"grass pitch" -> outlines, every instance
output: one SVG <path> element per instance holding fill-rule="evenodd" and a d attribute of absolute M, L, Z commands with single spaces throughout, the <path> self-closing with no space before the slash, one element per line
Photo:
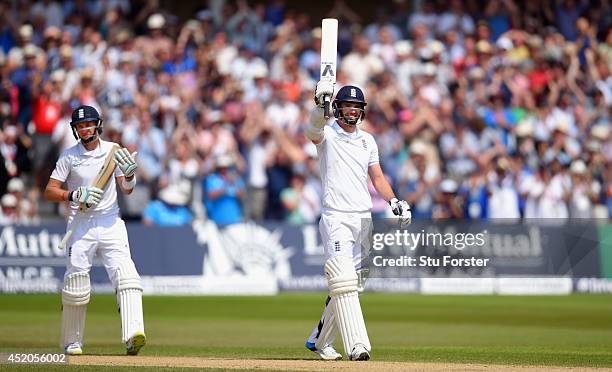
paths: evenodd
<path fill-rule="evenodd" d="M 368 293 L 361 297 L 368 330 L 373 347 L 372 360 L 379 361 L 425 362 L 592 367 L 612 367 L 612 295 L 533 296 L 433 296 Z M 148 343 L 140 355 L 153 356 L 188 356 L 251 359 L 317 359 L 317 355 L 303 348 L 306 338 L 317 323 L 324 305 L 325 293 L 312 294 L 286 294 L 270 297 L 144 297 L 145 323 Z M 1 295 L 0 300 L 0 352 L 37 353 L 61 352 L 59 345 L 61 295 Z M 126 352 L 120 341 L 120 322 L 114 295 L 93 295 L 88 309 L 84 350 L 87 355 L 122 355 Z M 341 340 L 336 341 L 337 350 L 342 351 Z M 87 368 L 78 370 L 97 370 L 104 367 Z M 65 370 L 65 366 L 57 366 L 58 370 Z"/>

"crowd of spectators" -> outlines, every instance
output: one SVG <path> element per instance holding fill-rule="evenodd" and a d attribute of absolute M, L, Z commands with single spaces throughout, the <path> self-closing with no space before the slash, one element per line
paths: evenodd
<path fill-rule="evenodd" d="M 104 119 L 104 137 L 138 152 L 138 187 L 131 196 L 120 201 L 125 218 L 143 219 L 145 224 L 184 224 L 195 218 L 210 218 L 222 225 L 242 220 L 281 220 L 298 224 L 315 222 L 321 211 L 317 151 L 304 135 L 319 73 L 320 20 L 292 8 L 289 1 L 254 2 L 214 0 L 186 21 L 159 7 L 159 1 L 108 0 L 36 1 L 0 1 L 0 223 L 38 223 L 42 208 L 40 197 L 59 153 L 75 143 L 69 125 L 71 110 L 82 103 L 98 108 Z M 372 10 L 375 21 L 368 22 L 344 0 L 335 0 L 326 15 L 340 19 L 338 85 L 353 84 L 363 87 L 368 103 L 364 128 L 376 137 L 383 169 L 399 196 L 411 203 L 415 218 L 609 218 L 612 212 L 612 143 L 609 136 L 612 101 L 612 13 L 609 0 L 378 1 Z M 385 215 L 386 203 L 373 194 L 375 215 Z"/>

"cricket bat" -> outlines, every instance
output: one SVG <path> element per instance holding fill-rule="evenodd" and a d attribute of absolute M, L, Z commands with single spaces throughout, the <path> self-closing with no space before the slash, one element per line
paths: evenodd
<path fill-rule="evenodd" d="M 322 22 L 321 51 L 320 56 L 320 81 L 327 81 L 332 83 L 336 82 L 337 47 L 338 29 L 338 20 L 334 18 L 324 18 Z M 327 95 L 323 97 L 324 103 L 324 115 L 328 120 L 331 116 L 330 109 L 331 96 Z"/>
<path fill-rule="evenodd" d="M 104 190 L 109 181 L 112 177 L 116 168 L 116 164 L 113 158 L 116 150 L 120 147 L 115 144 L 108 153 L 102 166 L 98 172 L 92 186 Z M 75 216 L 75 220 L 60 242 L 60 248 L 65 248 L 67 242 L 71 237 L 80 221 L 80 216 L 88 209 L 84 202 L 79 204 L 79 213 Z"/>
<path fill-rule="evenodd" d="M 99 188 L 104 190 L 115 170 L 116 164 L 114 160 L 113 161 L 115 152 L 119 147 L 118 145 L 114 145 L 109 152 L 92 185 L 91 186 Z M 79 212 L 84 212 L 88 209 L 85 203 L 80 203 L 79 208 Z"/>

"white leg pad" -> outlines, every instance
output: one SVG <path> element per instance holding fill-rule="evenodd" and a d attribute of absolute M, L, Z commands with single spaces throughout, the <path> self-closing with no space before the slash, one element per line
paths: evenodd
<path fill-rule="evenodd" d="M 335 340 L 337 330 L 335 317 L 333 313 L 332 297 L 328 297 L 327 299 L 325 308 L 319 324 L 314 328 L 308 341 L 314 343 L 317 349 L 321 350 L 328 345 L 332 345 Z"/>
<path fill-rule="evenodd" d="M 135 333 L 140 332 L 144 333 L 144 327 L 142 301 L 142 289 L 140 277 L 132 261 L 120 264 L 117 270 L 117 294 L 120 311 L 122 331 L 122 339 L 125 344 Z"/>
<path fill-rule="evenodd" d="M 64 283 L 64 287 L 62 291 L 62 324 L 60 345 L 63 349 L 69 344 L 77 342 L 83 345 L 83 339 L 87 306 L 89 302 L 91 289 L 89 274 L 85 272 L 79 272 L 67 276 Z"/>
<path fill-rule="evenodd" d="M 361 343 L 368 351 L 372 351 L 359 301 L 358 290 L 358 278 L 351 259 L 345 256 L 335 256 L 328 260 L 325 265 L 325 273 L 327 278 L 330 291 L 332 310 L 342 338 L 346 355 L 350 355 L 352 350 L 355 345 Z"/>
<path fill-rule="evenodd" d="M 325 310 L 322 318 L 323 324 L 319 337 L 315 345 L 319 350 L 323 349 L 326 345 L 332 345 L 335 340 L 337 332 L 336 319 L 333 310 L 333 304 L 334 300 L 330 298 L 330 301 Z"/>

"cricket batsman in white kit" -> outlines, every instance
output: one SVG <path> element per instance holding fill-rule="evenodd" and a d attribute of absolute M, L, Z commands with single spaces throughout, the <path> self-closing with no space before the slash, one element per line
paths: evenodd
<path fill-rule="evenodd" d="M 102 120 L 96 109 L 90 106 L 80 106 L 74 110 L 70 124 L 78 143 L 61 154 L 44 193 L 46 200 L 57 202 L 70 202 L 71 209 L 67 229 L 71 234 L 66 242 L 67 269 L 64 278 L 64 286 L 62 292 L 62 319 L 61 346 L 68 355 L 82 354 L 86 311 L 91 289 L 89 272 L 95 255 L 100 255 L 110 280 L 116 290 L 122 326 L 122 338 L 128 355 L 136 355 L 145 343 L 142 303 L 142 289 L 140 277 L 131 258 L 126 227 L 120 216 L 117 201 L 117 186 L 124 194 L 131 194 L 136 183 L 135 174 L 137 167 L 134 154 L 130 154 L 125 148 L 121 149 L 114 143 L 101 140 Z M 115 156 L 105 164 L 117 163 L 111 175 L 116 182 L 109 181 L 104 189 L 92 186 L 111 149 Z M 62 187 L 65 182 L 68 189 Z"/>
<path fill-rule="evenodd" d="M 369 176 L 377 192 L 390 204 L 394 214 L 398 216 L 402 223 L 410 223 L 411 211 L 407 202 L 396 198 L 380 167 L 377 145 L 372 135 L 360 129 L 357 125 L 364 119 L 366 102 L 362 90 L 355 86 L 348 85 L 341 88 L 332 104 L 334 119 L 329 122 L 323 115 L 322 107 L 325 97 L 333 96 L 334 84 L 330 82 L 320 81 L 315 92 L 315 102 L 319 108 L 313 111 L 307 133 L 308 138 L 316 145 L 319 157 L 323 192 L 323 210 L 319 225 L 322 240 L 327 259 L 324 269 L 329 289 L 329 296 L 320 322 L 314 329 L 305 346 L 325 360 L 338 360 L 343 357 L 332 347 L 338 330 L 344 345 L 344 351 L 350 360 L 369 360 L 371 347 L 357 293 L 363 289 L 358 274 L 361 268 L 361 246 L 367 235 L 371 233 L 371 213 L 372 203 L 367 184 Z"/>

